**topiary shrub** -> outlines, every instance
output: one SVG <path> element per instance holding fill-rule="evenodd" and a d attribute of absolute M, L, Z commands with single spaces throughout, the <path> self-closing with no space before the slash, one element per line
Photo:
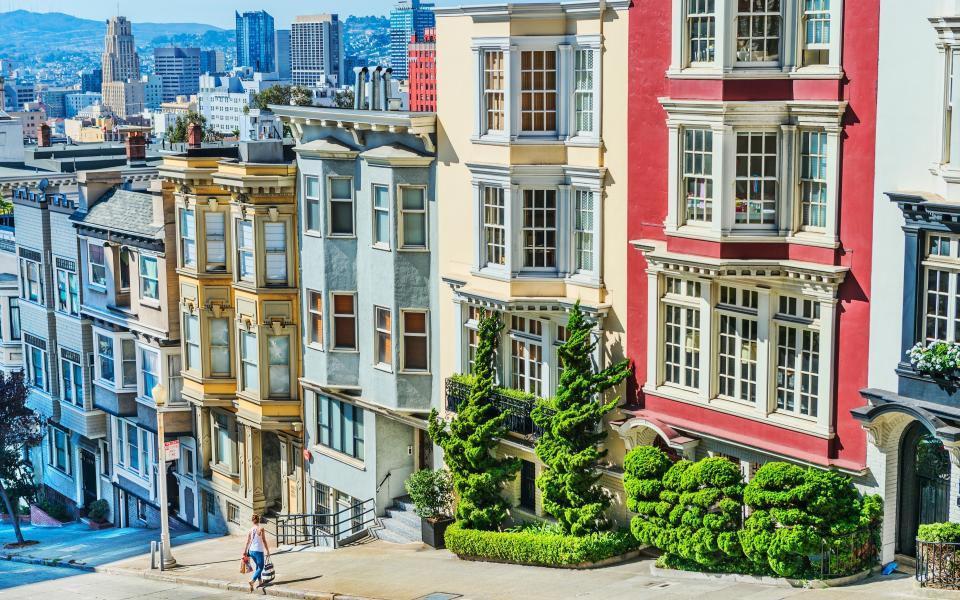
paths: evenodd
<path fill-rule="evenodd" d="M 630 527 L 633 534 L 640 542 L 661 548 L 659 537 L 670 529 L 664 515 L 669 505 L 664 504 L 664 510 L 660 510 L 661 502 L 660 496 L 664 489 L 663 480 L 664 476 L 673 464 L 668 455 L 659 449 L 651 446 L 641 446 L 633 449 L 624 457 L 624 488 L 626 493 L 628 510 L 638 514 L 631 521 Z"/>
<path fill-rule="evenodd" d="M 924 524 L 919 526 L 917 534 L 918 541 L 936 542 L 960 543 L 960 523 L 946 522 L 944 523 L 938 523 Z"/>

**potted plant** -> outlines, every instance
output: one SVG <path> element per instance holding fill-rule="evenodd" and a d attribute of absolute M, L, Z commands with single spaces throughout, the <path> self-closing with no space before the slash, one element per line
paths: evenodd
<path fill-rule="evenodd" d="M 444 535 L 448 526 L 453 520 L 451 516 L 451 508 L 453 500 L 453 488 L 451 475 L 448 471 L 423 469 L 413 474 L 405 483 L 405 487 L 415 507 L 415 511 L 421 518 L 421 525 L 422 541 L 431 547 L 439 549 L 445 548 Z"/>
<path fill-rule="evenodd" d="M 90 504 L 87 510 L 87 517 L 82 520 L 92 529 L 97 530 L 112 527 L 112 523 L 108 521 L 109 506 L 106 500 L 102 499 L 98 499 Z"/>

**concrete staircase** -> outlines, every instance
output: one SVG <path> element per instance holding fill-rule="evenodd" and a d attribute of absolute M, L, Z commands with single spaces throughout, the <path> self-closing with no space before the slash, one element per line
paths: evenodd
<path fill-rule="evenodd" d="M 414 511 L 414 506 L 407 495 L 396 499 L 391 507 L 386 509 L 385 515 L 379 519 L 382 527 L 374 531 L 375 536 L 382 540 L 394 543 L 420 543 L 422 538 L 421 529 L 421 519 Z"/>

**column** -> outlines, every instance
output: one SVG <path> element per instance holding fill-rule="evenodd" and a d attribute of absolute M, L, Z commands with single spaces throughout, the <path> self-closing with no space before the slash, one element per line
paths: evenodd
<path fill-rule="evenodd" d="M 478 271 L 486 267 L 485 252 L 484 228 L 483 187 L 475 180 L 471 182 L 471 191 L 473 199 L 473 207 L 472 211 L 473 215 L 474 231 L 476 232 L 475 243 L 475 267 Z"/>
<path fill-rule="evenodd" d="M 764 417 L 775 409 L 775 401 L 770 400 L 776 396 L 770 386 L 771 360 L 775 361 L 775 355 L 770 349 L 772 334 L 770 326 L 771 314 L 770 289 L 756 288 L 758 295 L 757 328 L 757 346 L 756 355 L 757 363 L 756 378 L 757 400 L 754 410 L 758 416 Z M 762 404 L 766 400 L 766 405 Z"/>
<path fill-rule="evenodd" d="M 210 466 L 212 458 L 212 450 L 210 412 L 208 408 L 200 408 L 194 407 L 193 410 L 196 426 L 198 446 L 197 449 L 197 457 L 199 469 L 203 477 L 209 479 L 211 476 Z"/>
<path fill-rule="evenodd" d="M 504 106 L 504 121 L 506 129 L 504 136 L 508 141 L 516 137 L 519 127 L 515 120 L 515 115 L 519 114 L 517 103 L 521 86 L 519 69 L 514 69 L 514 64 L 519 65 L 518 47 L 511 45 L 502 48 L 504 56 L 504 77 L 506 84 L 504 92 L 505 99 Z"/>
<path fill-rule="evenodd" d="M 833 240 L 838 239 L 838 233 L 837 220 L 840 208 L 838 191 L 840 180 L 839 173 L 840 151 L 840 136 L 843 130 L 839 125 L 825 128 L 827 139 L 827 170 L 826 174 L 827 190 L 826 234 Z M 803 225 L 802 220 L 795 229 L 799 229 Z M 802 215 L 799 211 L 797 214 Z"/>
<path fill-rule="evenodd" d="M 647 269 L 647 300 L 646 304 L 647 316 L 647 339 L 646 356 L 647 362 L 646 385 L 654 389 L 659 383 L 659 351 L 662 345 L 662 338 L 659 327 L 659 273 L 652 269 Z"/>
<path fill-rule="evenodd" d="M 719 124 L 713 128 L 714 160 L 714 216 L 712 228 L 715 233 L 722 235 L 730 234 L 735 225 L 736 175 L 736 134 L 731 126 Z"/>
<path fill-rule="evenodd" d="M 701 399 L 706 400 L 712 399 L 713 395 L 712 383 L 713 375 L 712 325 L 711 280 L 698 279 L 701 291 L 699 304 L 700 310 L 699 369 L 699 383 Z"/>
<path fill-rule="evenodd" d="M 717 0 L 715 4 L 715 42 L 716 54 L 715 58 L 717 65 L 724 72 L 731 71 L 734 63 L 736 32 L 736 12 L 733 0 Z"/>
<path fill-rule="evenodd" d="M 523 266 L 522 253 L 522 210 L 523 194 L 521 188 L 517 185 L 508 185 L 504 190 L 504 218 L 505 238 L 507 246 L 505 250 L 506 272 L 510 277 L 515 277 Z"/>
<path fill-rule="evenodd" d="M 250 484 L 248 487 L 253 491 L 250 497 L 254 512 L 262 513 L 266 505 L 266 501 L 264 493 L 262 452 L 262 431 L 252 426 L 245 426 L 246 431 L 248 464 L 247 471 L 250 478 Z"/>
<path fill-rule="evenodd" d="M 680 166 L 683 160 L 682 153 L 683 146 L 680 137 L 682 133 L 679 123 L 670 121 L 667 125 L 668 129 L 668 194 L 667 215 L 665 225 L 666 231 L 674 231 L 685 222 L 686 215 L 683 197 L 685 192 L 682 188 L 681 181 L 682 174 Z"/>
<path fill-rule="evenodd" d="M 559 277 L 567 277 L 572 271 L 572 247 L 573 243 L 571 231 L 571 216 L 572 212 L 571 185 L 559 185 L 557 192 L 556 231 L 556 266 Z"/>
<path fill-rule="evenodd" d="M 571 131 L 576 132 L 575 127 L 571 127 L 571 123 L 573 111 L 571 107 L 572 102 L 571 83 L 571 75 L 573 68 L 573 47 L 569 44 L 559 44 L 558 49 L 558 59 L 557 66 L 558 72 L 557 83 L 558 87 L 557 108 L 557 138 L 566 139 Z"/>
<path fill-rule="evenodd" d="M 476 95 L 474 102 L 475 109 L 474 114 L 474 129 L 473 138 L 478 139 L 484 132 L 484 94 L 485 84 L 483 74 L 483 50 L 474 46 L 472 53 L 474 63 L 474 75 Z"/>
<path fill-rule="evenodd" d="M 820 300 L 821 321 L 820 340 L 818 404 L 817 411 L 817 424 L 821 431 L 827 431 L 830 426 L 833 409 L 832 402 L 835 377 L 835 368 L 836 340 L 835 331 L 837 324 L 837 315 L 838 301 L 834 298 Z"/>
<path fill-rule="evenodd" d="M 800 203 L 800 197 L 794 198 L 795 194 L 797 175 L 795 171 L 797 146 L 797 127 L 793 125 L 781 125 L 780 156 L 780 181 L 787 183 L 778 187 L 777 218 L 776 225 L 782 238 L 799 229 L 799 223 L 794 222 L 801 220 L 801 214 L 796 203 Z"/>

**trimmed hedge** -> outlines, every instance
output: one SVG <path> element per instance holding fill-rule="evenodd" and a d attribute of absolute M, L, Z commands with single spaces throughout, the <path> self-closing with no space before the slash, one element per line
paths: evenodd
<path fill-rule="evenodd" d="M 446 531 L 445 540 L 447 549 L 462 558 L 486 560 L 538 566 L 571 566 L 593 563 L 625 554 L 640 547 L 638 541 L 626 530 L 595 533 L 580 537 L 551 533 L 542 529 L 532 529 L 500 532 L 475 530 L 463 528 L 460 523 L 453 523 Z"/>
<path fill-rule="evenodd" d="M 921 541 L 932 542 L 960 543 L 960 523 L 948 522 L 942 523 L 935 523 L 920 525 L 917 534 L 917 539 Z"/>

